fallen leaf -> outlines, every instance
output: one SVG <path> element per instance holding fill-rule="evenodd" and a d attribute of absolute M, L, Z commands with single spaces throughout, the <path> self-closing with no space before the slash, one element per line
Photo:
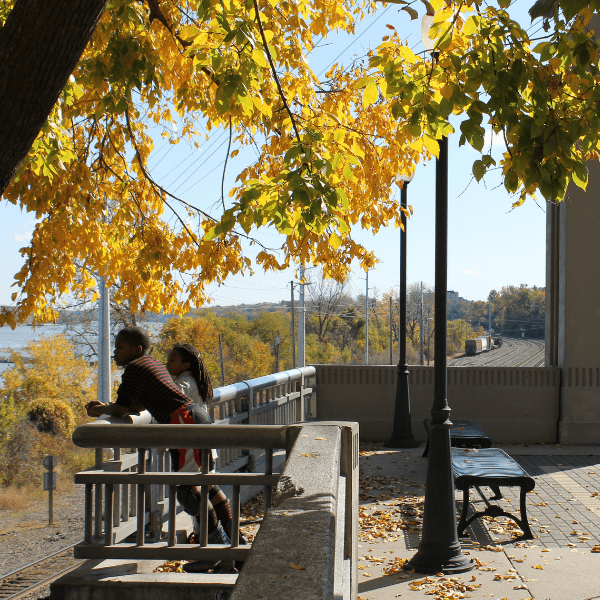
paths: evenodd
<path fill-rule="evenodd" d="M 306 570 L 306 567 L 298 565 L 293 563 L 289 563 L 289 566 L 297 570 Z"/>
<path fill-rule="evenodd" d="M 317 457 L 317 455 L 313 454 L 305 453 L 301 453 L 300 456 L 307 457 Z"/>

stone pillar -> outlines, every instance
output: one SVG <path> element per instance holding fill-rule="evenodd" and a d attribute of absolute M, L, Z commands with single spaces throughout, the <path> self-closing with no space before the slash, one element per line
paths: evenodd
<path fill-rule="evenodd" d="M 569 187 L 565 200 L 558 205 L 547 204 L 546 366 L 559 366 L 562 372 L 558 442 L 563 444 L 586 445 L 600 444 L 600 193 L 600 164 L 590 161 L 587 192 L 573 185 Z"/>

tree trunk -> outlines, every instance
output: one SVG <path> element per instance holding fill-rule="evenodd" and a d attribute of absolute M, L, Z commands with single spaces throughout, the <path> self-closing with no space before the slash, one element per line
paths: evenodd
<path fill-rule="evenodd" d="M 107 0 L 17 0 L 0 33 L 0 194 L 2 194 L 31 147 L 83 52 L 105 8 Z"/>

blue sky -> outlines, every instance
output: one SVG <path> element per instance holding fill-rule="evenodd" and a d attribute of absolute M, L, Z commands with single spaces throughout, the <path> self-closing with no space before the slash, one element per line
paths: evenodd
<path fill-rule="evenodd" d="M 490 174 L 479 184 L 472 178 L 471 168 L 479 153 L 467 146 L 458 147 L 458 134 L 450 138 L 449 165 L 449 222 L 448 287 L 469 300 L 484 300 L 492 289 L 498 290 L 505 285 L 545 286 L 545 205 L 528 200 L 523 206 L 512 210 L 512 199 L 502 186 L 498 175 Z M 172 192 L 189 202 L 200 203 L 206 209 L 220 200 L 223 163 L 227 146 L 227 135 L 221 132 L 212 132 L 208 141 L 203 140 L 200 150 L 192 150 L 184 144 L 162 149 L 158 140 L 156 157 L 150 163 L 154 177 Z M 430 286 L 434 285 L 435 163 L 417 166 L 415 177 L 408 189 L 408 201 L 415 213 L 408 222 L 408 283 L 421 281 Z M 333 60 L 346 63 L 354 57 L 364 56 L 368 47 L 374 47 L 388 32 L 385 23 L 392 23 L 416 51 L 422 51 L 417 21 L 413 21 L 394 4 L 358 24 L 355 37 L 338 36 L 317 49 L 311 59 L 318 73 L 325 70 Z M 264 274 L 258 271 L 251 277 L 235 277 L 212 292 L 213 304 L 222 305 L 286 300 L 290 299 L 290 282 L 295 276 L 293 270 L 275 274 Z M 0 233 L 2 237 L 3 260 L 0 266 L 0 304 L 9 304 L 14 275 L 23 263 L 18 251 L 30 238 L 35 219 L 4 201 L 0 207 Z M 391 227 L 374 234 L 368 231 L 354 231 L 353 235 L 377 254 L 381 261 L 369 274 L 370 294 L 384 292 L 399 284 L 399 230 Z M 250 156 L 251 150 L 246 150 L 228 163 L 226 193 Z M 350 287 L 354 293 L 365 293 L 364 273 L 355 264 Z M 514 11 L 521 23 L 529 24 L 526 12 L 530 2 L 519 0 Z M 281 242 L 272 232 L 266 231 L 258 236 L 265 244 L 278 246 Z M 248 247 L 250 256 L 255 251 Z"/>

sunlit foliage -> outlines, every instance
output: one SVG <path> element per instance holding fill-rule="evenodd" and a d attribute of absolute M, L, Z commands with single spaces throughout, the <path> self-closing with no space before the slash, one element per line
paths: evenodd
<path fill-rule="evenodd" d="M 472 0 L 424 3 L 431 16 L 435 56 L 413 52 L 396 29 L 370 56 L 369 64 L 333 65 L 321 81 L 309 66 L 309 56 L 318 39 L 338 30 L 352 34 L 356 21 L 374 7 L 369 1 L 181 0 L 111 0 L 78 66 L 5 197 L 38 218 L 31 244 L 23 249 L 24 266 L 16 276 L 15 307 L 0 313 L 0 324 L 13 325 L 31 315 L 37 320 L 53 320 L 57 299 L 68 292 L 90 298 L 96 294 L 95 272 L 107 277 L 117 300 L 129 301 L 132 311 L 186 311 L 207 301 L 207 286 L 253 268 L 280 269 L 299 263 L 323 264 L 325 274 L 343 280 L 353 258 L 368 269 L 377 258 L 352 238 L 353 225 L 376 230 L 399 220 L 399 205 L 393 194 L 399 175 L 412 172 L 417 162 L 438 154 L 438 138 L 455 133 L 449 117 L 459 118 L 459 139 L 482 153 L 472 168 L 477 181 L 491 168 L 501 168 L 505 188 L 516 196 L 515 205 L 539 192 L 547 200 L 562 200 L 570 180 L 585 188 L 588 179 L 585 161 L 598 158 L 598 47 L 589 30 L 590 18 L 600 1 L 550 3 L 555 18 L 540 39 L 534 40 L 506 13 L 510 1 L 500 0 L 498 6 Z M 258 159 L 239 174 L 237 186 L 224 196 L 216 213 L 200 201 L 187 203 L 156 183 L 148 165 L 155 145 L 150 135 L 159 125 L 170 143 L 199 143 L 199 121 L 209 130 L 226 129 L 235 148 L 253 144 L 259 149 Z M 266 226 L 282 235 L 275 248 L 261 248 L 254 265 L 244 250 L 244 238 L 257 245 L 256 231 Z M 499 162 L 484 145 L 486 128 L 502 135 L 508 147 Z M 0 12 L 2 22 L 13 3 L 7 1 Z"/>

